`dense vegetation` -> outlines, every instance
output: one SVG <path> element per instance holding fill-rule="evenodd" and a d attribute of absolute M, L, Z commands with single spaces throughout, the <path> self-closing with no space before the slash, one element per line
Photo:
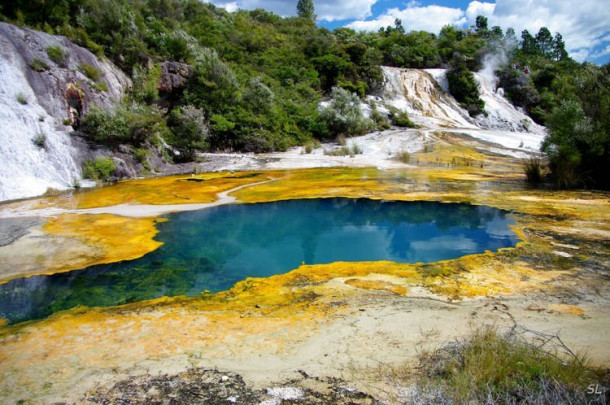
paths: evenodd
<path fill-rule="evenodd" d="M 159 136 L 181 151 L 179 157 L 189 159 L 195 149 L 260 151 L 283 150 L 293 145 L 359 133 L 373 127 L 386 128 L 388 124 L 386 117 L 372 116 L 372 122 L 354 114 L 341 116 L 335 106 L 349 107 L 343 89 L 361 98 L 378 90 L 383 80 L 380 65 L 416 68 L 449 67 L 450 90 L 472 115 L 480 114 L 483 108 L 471 71 L 482 68 L 486 56 L 503 49 L 508 56 L 498 72 L 507 95 L 515 105 L 523 107 L 535 121 L 549 126 L 550 134 L 544 146 L 556 184 L 563 187 L 579 186 L 610 187 L 610 180 L 604 175 L 609 169 L 610 97 L 609 68 L 577 63 L 568 57 L 561 35 L 542 27 L 535 36 L 524 30 L 519 41 L 512 28 L 489 27 L 485 17 L 478 17 L 474 27 L 465 30 L 446 25 L 438 35 L 420 31 L 407 32 L 399 19 L 395 24 L 370 33 L 341 28 L 332 31 L 316 27 L 312 0 L 298 1 L 298 17 L 283 18 L 261 9 L 231 13 L 197 0 L 16 0 L 2 4 L 0 19 L 67 36 L 75 42 L 109 58 L 131 76 L 134 82 L 134 93 L 115 111 L 93 111 L 83 123 L 92 140 L 113 145 L 127 142 L 136 145 L 156 142 Z M 168 94 L 156 90 L 163 61 L 183 62 L 192 69 L 187 85 Z M 318 109 L 319 102 L 332 94 L 343 98 L 331 104 L 335 110 L 325 112 Z M 391 118 L 395 124 L 412 125 L 404 115 L 396 112 Z M 49 56 L 61 62 L 61 49 L 48 49 Z M 120 129 L 113 135 L 107 130 L 115 126 Z M 35 69 L 45 69 L 32 60 Z"/>

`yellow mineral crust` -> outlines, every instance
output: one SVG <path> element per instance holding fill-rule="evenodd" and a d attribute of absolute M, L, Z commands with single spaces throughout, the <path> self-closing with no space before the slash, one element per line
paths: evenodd
<path fill-rule="evenodd" d="M 585 315 L 585 311 L 581 308 L 579 306 L 566 304 L 549 304 L 548 308 L 552 311 L 567 314 L 580 316 Z"/>
<path fill-rule="evenodd" d="M 78 193 L 71 196 L 60 196 L 48 199 L 51 204 L 62 207 L 83 209 L 125 204 L 145 204 L 162 205 L 200 203 L 206 203 L 216 201 L 218 193 L 243 185 L 268 180 L 264 175 L 253 172 L 239 172 L 233 173 L 208 173 L 192 175 L 169 176 L 135 180 L 122 181 L 114 185 Z"/>
<path fill-rule="evenodd" d="M 136 259 L 158 248 L 162 243 L 153 239 L 158 232 L 156 223 L 166 220 L 162 218 L 131 218 L 107 214 L 64 214 L 47 221 L 43 228 L 48 234 L 77 240 L 83 247 L 76 257 L 70 257 L 70 260 L 63 261 L 52 258 L 56 263 L 49 263 L 47 268 L 38 274 L 47 274 L 58 272 L 63 272 L 98 264 L 110 263 L 119 261 Z M 70 251 L 63 254 L 70 255 Z"/>

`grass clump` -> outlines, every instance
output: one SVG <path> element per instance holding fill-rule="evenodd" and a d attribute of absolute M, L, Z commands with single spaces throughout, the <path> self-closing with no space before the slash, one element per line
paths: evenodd
<path fill-rule="evenodd" d="M 411 121 L 407 113 L 403 111 L 395 110 L 392 111 L 391 119 L 393 124 L 398 127 L 411 128 L 416 128 L 417 126 L 416 124 Z"/>
<path fill-rule="evenodd" d="M 28 104 L 28 100 L 26 96 L 22 93 L 18 93 L 16 97 L 17 102 L 18 102 L 23 105 L 27 105 Z"/>
<path fill-rule="evenodd" d="M 29 64 L 30 68 L 37 72 L 42 72 L 48 69 L 49 69 L 49 65 L 47 63 L 40 59 L 36 58 L 29 62 Z"/>
<path fill-rule="evenodd" d="M 305 143 L 303 153 L 307 154 L 311 154 L 312 153 L 314 149 L 317 149 L 321 147 L 321 145 L 319 141 L 315 139 L 313 140 L 311 140 Z"/>
<path fill-rule="evenodd" d="M 65 67 L 67 64 L 68 53 L 64 49 L 59 46 L 50 46 L 46 48 L 46 52 L 49 58 L 55 63 L 60 66 Z"/>
<path fill-rule="evenodd" d="M 83 63 L 79 65 L 79 69 L 84 73 L 86 77 L 95 82 L 97 82 L 101 77 L 102 73 L 95 67 L 91 65 L 84 63 Z"/>
<path fill-rule="evenodd" d="M 94 160 L 88 160 L 84 162 L 82 170 L 83 174 L 83 178 L 95 180 L 100 180 L 104 181 L 108 180 L 113 171 L 116 169 L 116 166 L 110 157 L 98 157 Z"/>
<path fill-rule="evenodd" d="M 590 384 L 601 381 L 599 372 L 588 366 L 585 358 L 570 351 L 557 335 L 548 335 L 523 329 L 518 331 L 514 329 L 506 334 L 501 334 L 495 328 L 486 327 L 474 331 L 472 335 L 463 341 L 450 344 L 434 351 L 421 354 L 419 361 L 419 372 L 410 403 L 434 403 L 463 404 L 470 403 L 503 404 L 530 403 L 534 404 L 557 403 L 587 403 L 586 391 Z M 534 334 L 528 339 L 525 334 Z"/>
<path fill-rule="evenodd" d="M 38 132 L 32 139 L 32 143 L 36 146 L 42 149 L 46 149 L 46 142 L 47 138 L 46 134 L 42 132 Z"/>
<path fill-rule="evenodd" d="M 343 146 L 329 150 L 325 149 L 324 151 L 324 155 L 331 156 L 348 156 L 353 157 L 358 154 L 362 154 L 363 152 L 362 148 L 358 144 L 353 143 L 350 147 L 346 146 Z"/>
<path fill-rule="evenodd" d="M 544 165 L 542 161 L 539 157 L 531 157 L 525 161 L 522 166 L 528 183 L 532 185 L 537 185 L 541 183 L 543 179 L 543 173 Z"/>
<path fill-rule="evenodd" d="M 403 163 L 408 164 L 410 161 L 410 154 L 405 150 L 401 150 L 396 154 L 396 158 Z"/>

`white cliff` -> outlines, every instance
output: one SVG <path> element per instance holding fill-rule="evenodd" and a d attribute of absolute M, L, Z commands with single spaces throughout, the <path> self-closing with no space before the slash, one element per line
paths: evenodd
<path fill-rule="evenodd" d="M 0 201 L 36 196 L 44 193 L 49 189 L 68 189 L 81 178 L 81 168 L 82 150 L 76 147 L 70 134 L 72 127 L 64 124 L 82 114 L 92 105 L 108 106 L 120 100 L 130 82 L 122 72 L 107 61 L 99 61 L 91 52 L 72 43 L 64 37 L 54 36 L 41 32 L 0 23 L 0 162 Z M 58 64 L 49 58 L 46 50 L 50 47 L 58 47 L 66 54 L 65 62 Z M 86 64 L 101 72 L 97 83 L 86 77 L 81 67 Z M 39 64 L 39 72 L 31 67 L 34 62 Z"/>

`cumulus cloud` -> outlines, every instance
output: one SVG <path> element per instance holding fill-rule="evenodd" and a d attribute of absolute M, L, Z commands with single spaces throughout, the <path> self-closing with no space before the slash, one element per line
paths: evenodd
<path fill-rule="evenodd" d="M 475 22 L 477 16 L 481 15 L 483 16 L 490 17 L 493 13 L 496 6 L 495 3 L 488 3 L 476 1 L 471 1 L 468 6 L 465 13 L 469 23 Z"/>
<path fill-rule="evenodd" d="M 407 31 L 414 30 L 416 31 L 421 30 L 438 33 L 443 26 L 448 25 L 462 25 L 466 23 L 466 19 L 464 11 L 458 8 L 453 8 L 434 5 L 422 6 L 418 3 L 413 1 L 408 3 L 406 8 L 401 10 L 397 8 L 393 8 L 388 10 L 383 14 L 371 20 L 354 21 L 346 26 L 358 30 L 367 30 L 372 31 L 389 25 L 394 26 L 395 19 L 401 19 L 403 25 Z"/>
<path fill-rule="evenodd" d="M 363 19 L 371 16 L 371 8 L 378 0 L 318 0 L 314 1 L 315 11 L 320 21 L 330 21 L 352 19 Z M 248 10 L 259 8 L 263 8 L 281 16 L 292 16 L 296 15 L 296 8 L 297 0 L 242 0 L 238 1 L 230 0 L 210 0 L 211 3 L 217 6 L 222 7 L 230 11 L 234 11 L 238 8 Z"/>
<path fill-rule="evenodd" d="M 513 27 L 518 34 L 524 29 L 529 30 L 532 35 L 536 34 L 540 27 L 546 26 L 553 34 L 560 32 L 572 57 L 581 61 L 591 55 L 592 49 L 601 45 L 605 42 L 604 38 L 610 33 L 610 27 L 608 23 L 610 19 L 610 9 L 600 0 L 580 0 L 576 6 L 573 0 L 538 0 L 534 2 L 527 0 L 497 0 L 492 13 L 488 14 L 490 25 L 498 25 L 505 28 Z M 474 1 L 469 4 L 479 3 Z M 491 8 L 490 2 L 487 7 Z"/>

